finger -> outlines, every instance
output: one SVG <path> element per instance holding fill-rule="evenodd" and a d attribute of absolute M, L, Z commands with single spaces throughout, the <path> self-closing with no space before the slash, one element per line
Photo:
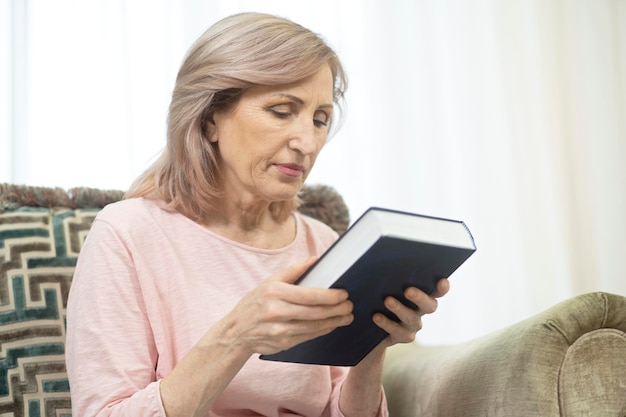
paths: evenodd
<path fill-rule="evenodd" d="M 437 286 L 436 290 L 432 293 L 432 297 L 439 298 L 447 294 L 450 288 L 449 280 L 446 278 L 442 278 L 437 282 Z"/>
<path fill-rule="evenodd" d="M 286 329 L 290 329 L 289 333 L 295 336 L 302 335 L 303 337 L 310 338 L 318 337 L 319 335 L 328 333 L 337 328 L 351 324 L 354 319 L 353 314 L 348 314 L 346 315 L 336 316 L 318 320 L 293 320 L 287 323 Z"/>
<path fill-rule="evenodd" d="M 415 287 L 410 287 L 405 290 L 404 295 L 408 300 L 413 302 L 418 308 L 421 314 L 430 314 L 436 311 L 438 303 L 435 297 L 431 296 Z"/>
<path fill-rule="evenodd" d="M 269 339 L 263 338 L 259 340 L 257 344 L 259 353 L 273 353 L 287 349 L 301 343 L 324 335 L 329 333 L 338 327 L 349 325 L 353 320 L 353 316 L 337 317 L 315 322 L 294 320 L 286 323 L 273 324 L 267 333 L 272 337 Z"/>
<path fill-rule="evenodd" d="M 349 296 L 347 290 L 335 288 L 331 289 L 323 288 L 303 287 L 282 282 L 267 282 L 262 291 L 261 290 L 263 299 L 270 303 L 273 300 L 280 300 L 286 303 L 298 306 L 334 306 L 346 302 Z"/>
<path fill-rule="evenodd" d="M 302 262 L 294 264 L 277 274 L 269 278 L 268 277 L 268 281 L 276 281 L 288 283 L 292 284 L 316 261 L 317 257 L 313 256 Z"/>
<path fill-rule="evenodd" d="M 309 321 L 311 322 L 324 320 L 332 318 L 352 315 L 353 305 L 351 301 L 345 300 L 335 303 L 328 302 L 324 304 L 320 303 L 303 304 L 308 300 L 316 299 L 318 297 L 297 297 L 292 301 L 285 297 L 282 299 L 273 301 L 269 300 L 264 303 L 262 312 L 264 319 L 275 322 Z M 335 299 L 335 292 L 328 294 L 331 297 L 324 297 L 322 301 L 327 301 L 327 299 Z"/>
<path fill-rule="evenodd" d="M 303 262 L 292 265 L 279 273 L 269 278 L 267 282 L 272 290 L 269 295 L 275 296 L 288 302 L 303 305 L 333 305 L 341 303 L 348 299 L 348 292 L 343 289 L 334 289 L 307 287 L 301 287 L 292 285 L 284 286 L 279 285 L 271 286 L 274 283 L 292 284 L 314 264 L 318 257 L 313 256 Z"/>
<path fill-rule="evenodd" d="M 388 345 L 392 345 L 396 343 L 409 343 L 414 341 L 417 333 L 422 327 L 422 321 L 420 316 L 414 312 L 413 313 L 417 319 L 417 320 L 410 328 L 401 322 L 399 323 L 392 320 L 380 313 L 375 313 L 373 316 L 373 320 L 376 325 L 387 332 L 389 335 L 387 339 L 385 339 Z"/>
<path fill-rule="evenodd" d="M 418 331 L 421 326 L 421 317 L 424 313 L 420 309 L 416 310 L 406 306 L 398 300 L 392 297 L 386 297 L 384 301 L 385 307 L 390 311 L 395 314 L 400 321 L 403 326 L 414 331 Z"/>

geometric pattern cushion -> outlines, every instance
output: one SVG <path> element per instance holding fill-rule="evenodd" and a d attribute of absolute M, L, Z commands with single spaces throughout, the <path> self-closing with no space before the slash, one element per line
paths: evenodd
<path fill-rule="evenodd" d="M 69 417 L 71 413 L 71 404 L 64 357 L 65 325 L 67 298 L 78 253 L 98 209 L 56 209 L 22 207 L 14 211 L 0 213 L 0 417 Z"/>

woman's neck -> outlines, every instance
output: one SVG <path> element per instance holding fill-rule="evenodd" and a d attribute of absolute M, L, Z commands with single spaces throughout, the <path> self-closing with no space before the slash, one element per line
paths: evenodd
<path fill-rule="evenodd" d="M 208 229 L 227 238 L 246 245 L 266 249 L 273 249 L 286 246 L 294 240 L 296 233 L 295 218 L 291 215 L 286 216 L 275 213 L 270 203 L 244 206 L 234 204 L 225 204 L 207 215 L 203 223 Z"/>

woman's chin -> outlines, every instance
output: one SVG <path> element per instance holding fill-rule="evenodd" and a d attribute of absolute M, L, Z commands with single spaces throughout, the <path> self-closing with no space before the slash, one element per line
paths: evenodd
<path fill-rule="evenodd" d="M 275 202 L 281 202 L 291 200 L 297 196 L 300 191 L 302 187 L 302 183 L 292 183 L 290 184 L 282 184 L 273 189 L 267 191 L 266 195 L 270 201 Z"/>

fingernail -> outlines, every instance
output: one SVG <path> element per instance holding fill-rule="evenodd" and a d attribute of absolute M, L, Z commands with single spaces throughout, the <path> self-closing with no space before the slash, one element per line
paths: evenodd
<path fill-rule="evenodd" d="M 418 295 L 418 291 L 414 288 L 409 288 L 406 293 L 406 296 L 412 298 L 417 297 Z"/>

